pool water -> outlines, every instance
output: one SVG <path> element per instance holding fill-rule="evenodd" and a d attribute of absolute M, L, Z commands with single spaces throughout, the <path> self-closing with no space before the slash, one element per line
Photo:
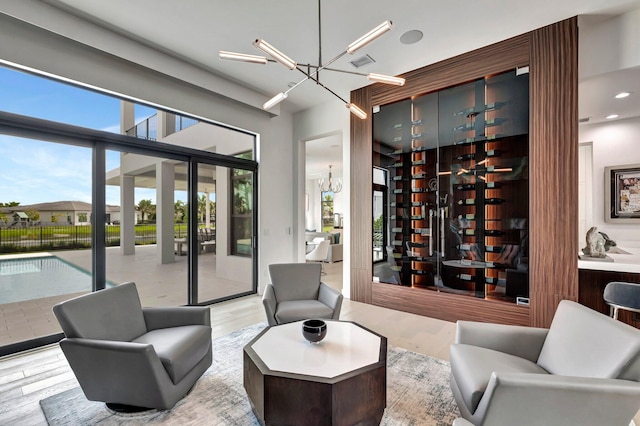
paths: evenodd
<path fill-rule="evenodd" d="M 0 304 L 10 303 L 81 292 L 90 292 L 92 288 L 92 277 L 90 273 L 74 266 L 55 256 L 38 257 L 0 260 Z"/>

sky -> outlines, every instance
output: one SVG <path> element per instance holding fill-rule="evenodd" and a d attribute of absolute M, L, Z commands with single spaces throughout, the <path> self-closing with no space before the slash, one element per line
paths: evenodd
<path fill-rule="evenodd" d="M 0 203 L 16 201 L 23 205 L 57 201 L 80 201 L 91 202 L 91 149 L 42 141 L 0 135 Z M 0 67 L 0 111 L 4 111 L 99 130 L 119 133 L 120 104 L 117 98 L 7 68 Z M 119 205 L 119 187 L 106 186 L 107 204 Z M 108 151 L 106 161 L 107 170 L 119 167 L 119 152 Z M 136 105 L 136 123 L 155 113 L 152 108 Z M 142 198 L 151 199 L 155 204 L 155 190 L 136 188 L 136 203 Z"/>

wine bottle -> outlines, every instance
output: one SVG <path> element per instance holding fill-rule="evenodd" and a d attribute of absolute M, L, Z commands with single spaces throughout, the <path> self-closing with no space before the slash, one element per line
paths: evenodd
<path fill-rule="evenodd" d="M 467 228 L 463 229 L 458 230 L 458 234 L 468 236 L 474 236 L 475 234 L 475 229 Z"/>
<path fill-rule="evenodd" d="M 411 162 L 412 166 L 424 165 L 427 162 L 424 160 L 416 160 Z"/>
<path fill-rule="evenodd" d="M 473 280 L 473 276 L 469 274 L 458 274 L 457 277 L 458 278 L 461 280 L 466 281 L 471 281 Z"/>
<path fill-rule="evenodd" d="M 507 267 L 505 264 L 497 262 L 486 262 L 486 266 L 489 268 L 503 269 Z"/>
<path fill-rule="evenodd" d="M 394 240 L 393 242 L 392 240 L 392 245 L 395 246 L 402 246 L 403 244 L 403 242 L 402 241 Z"/>
<path fill-rule="evenodd" d="M 504 285 L 506 281 L 507 280 L 495 277 L 487 277 L 484 281 L 488 284 L 497 285 Z"/>
<path fill-rule="evenodd" d="M 470 198 L 466 198 L 468 199 L 460 200 L 458 201 L 458 205 L 474 205 L 475 203 L 475 199 Z"/>
<path fill-rule="evenodd" d="M 486 157 L 500 157 L 502 153 L 502 151 L 500 150 L 488 150 L 486 153 Z"/>
<path fill-rule="evenodd" d="M 402 129 L 403 126 L 402 123 L 397 123 L 392 126 L 394 130 Z"/>
<path fill-rule="evenodd" d="M 472 121 L 471 123 L 467 123 L 457 126 L 452 129 L 455 131 L 469 131 L 474 129 L 474 124 Z"/>
<path fill-rule="evenodd" d="M 425 219 L 425 216 L 424 216 L 420 214 L 421 215 L 413 215 L 411 216 L 411 220 L 421 220 Z"/>
<path fill-rule="evenodd" d="M 422 172 L 420 173 L 419 173 L 412 175 L 412 179 L 422 179 L 426 177 L 426 173 Z"/>
<path fill-rule="evenodd" d="M 457 186 L 456 189 L 464 191 L 469 190 L 474 190 L 475 188 L 475 184 L 471 184 L 467 183 L 468 184 L 462 184 Z"/>
<path fill-rule="evenodd" d="M 403 191 L 403 189 L 394 189 L 393 192 L 393 194 L 401 194 Z"/>
<path fill-rule="evenodd" d="M 422 137 L 422 133 L 414 133 L 416 134 L 412 134 L 411 137 L 413 139 L 418 139 Z"/>
<path fill-rule="evenodd" d="M 484 247 L 486 251 L 492 253 L 500 253 L 503 251 L 503 247 L 501 246 L 488 245 Z"/>
<path fill-rule="evenodd" d="M 485 125 L 488 126 L 496 126 L 501 124 L 506 121 L 508 120 L 504 118 L 492 118 L 494 119 L 489 119 L 485 121 Z"/>
<path fill-rule="evenodd" d="M 486 198 L 485 200 L 485 204 L 490 204 L 492 205 L 501 204 L 505 202 L 506 202 L 506 200 L 501 198 Z"/>
<path fill-rule="evenodd" d="M 398 142 L 402 141 L 402 136 L 398 136 L 393 138 L 393 142 Z"/>
<path fill-rule="evenodd" d="M 427 150 L 427 148 L 425 147 L 413 147 L 411 151 L 415 153 L 418 152 L 422 152 Z"/>
<path fill-rule="evenodd" d="M 486 182 L 486 188 L 488 189 L 492 189 L 499 188 L 503 185 L 499 182 Z"/>
<path fill-rule="evenodd" d="M 505 234 L 505 232 L 500 230 L 485 230 L 484 233 L 487 236 L 500 236 Z"/>
<path fill-rule="evenodd" d="M 472 249 L 472 245 L 470 244 L 459 244 L 461 245 L 457 245 L 456 247 L 458 250 L 467 251 L 471 251 Z"/>
<path fill-rule="evenodd" d="M 395 227 L 391 229 L 391 232 L 397 233 L 401 233 L 402 232 L 402 228 L 400 227 Z"/>
<path fill-rule="evenodd" d="M 459 215 L 458 218 L 460 220 L 466 219 L 467 220 L 475 220 L 475 214 L 467 214 L 463 215 Z"/>
<path fill-rule="evenodd" d="M 474 160 L 475 158 L 475 153 L 467 153 L 469 154 L 464 154 L 457 157 L 457 159 L 461 161 L 465 161 Z"/>
<path fill-rule="evenodd" d="M 411 124 L 414 126 L 417 126 L 422 124 L 422 120 L 420 119 L 416 119 L 418 120 L 413 120 Z"/>
<path fill-rule="evenodd" d="M 399 149 L 395 150 L 389 153 L 389 155 L 398 155 L 403 153 L 403 150 L 402 149 Z"/>

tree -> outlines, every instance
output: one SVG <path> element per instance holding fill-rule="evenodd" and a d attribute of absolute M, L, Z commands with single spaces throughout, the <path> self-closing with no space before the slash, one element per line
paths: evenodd
<path fill-rule="evenodd" d="M 144 224 L 145 220 L 145 216 L 147 216 L 155 212 L 155 205 L 152 204 L 151 200 L 147 199 L 144 199 L 140 200 L 137 206 L 138 211 L 140 211 L 142 215 L 142 221 Z"/>
<path fill-rule="evenodd" d="M 25 211 L 25 214 L 30 218 L 28 219 L 32 222 L 38 221 L 40 217 L 40 216 L 39 212 L 33 209 L 29 209 Z"/>
<path fill-rule="evenodd" d="M 181 200 L 177 200 L 174 204 L 174 218 L 176 222 L 183 222 L 186 216 L 186 207 L 185 203 Z"/>
<path fill-rule="evenodd" d="M 0 202 L 0 207 L 15 207 L 20 205 L 20 202 L 12 201 L 11 202 L 3 203 Z"/>

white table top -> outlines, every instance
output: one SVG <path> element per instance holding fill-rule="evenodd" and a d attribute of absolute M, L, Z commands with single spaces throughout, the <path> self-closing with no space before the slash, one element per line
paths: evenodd
<path fill-rule="evenodd" d="M 270 370 L 282 372 L 328 378 L 332 378 L 378 362 L 380 353 L 381 338 L 351 322 L 327 321 L 327 335 L 320 343 L 314 344 L 307 342 L 302 335 L 302 321 L 272 327 L 265 332 L 251 347 Z"/>

